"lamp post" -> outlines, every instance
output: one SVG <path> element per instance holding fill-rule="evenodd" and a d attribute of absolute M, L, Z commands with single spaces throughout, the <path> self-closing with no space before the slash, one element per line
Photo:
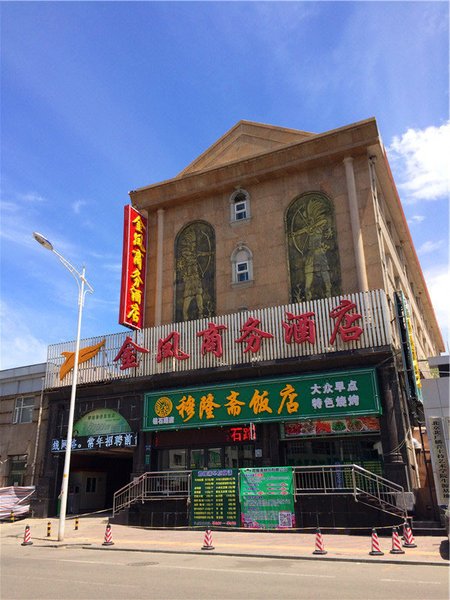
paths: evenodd
<path fill-rule="evenodd" d="M 34 231 L 33 236 L 38 243 L 55 254 L 63 265 L 67 268 L 77 282 L 78 290 L 78 320 L 76 342 L 72 380 L 71 396 L 70 400 L 66 448 L 63 474 L 60 499 L 61 500 L 58 533 L 58 540 L 62 541 L 64 537 L 65 523 L 67 508 L 69 475 L 72 445 L 72 435 L 77 381 L 81 326 L 83 305 L 86 293 L 95 291 L 85 278 L 85 267 L 83 266 L 81 273 L 76 269 L 60 254 L 56 251 L 50 241 L 40 234 Z"/>

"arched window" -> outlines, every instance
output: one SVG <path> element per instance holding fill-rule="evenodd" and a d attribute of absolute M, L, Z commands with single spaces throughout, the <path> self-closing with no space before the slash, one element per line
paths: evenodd
<path fill-rule="evenodd" d="M 238 284 L 245 283 L 253 280 L 253 258 L 250 249 L 243 244 L 239 244 L 237 248 L 234 251 L 231 257 L 232 269 L 232 284 Z"/>
<path fill-rule="evenodd" d="M 178 234 L 175 241 L 175 321 L 184 321 L 214 316 L 216 309 L 215 282 L 215 235 L 213 227 L 204 221 L 196 221 L 185 226 Z"/>
<path fill-rule="evenodd" d="M 238 189 L 240 190 L 235 191 L 230 198 L 230 216 L 231 222 L 237 222 L 247 220 L 250 218 L 250 200 L 248 192 L 242 189 Z"/>

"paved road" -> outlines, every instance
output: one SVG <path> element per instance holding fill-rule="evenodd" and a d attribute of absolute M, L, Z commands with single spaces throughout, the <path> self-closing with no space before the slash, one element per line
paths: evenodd
<path fill-rule="evenodd" d="M 126 599 L 179 600 L 243 600 L 279 600 L 299 599 L 330 600 L 446 600 L 449 596 L 448 569 L 433 565 L 344 563 L 340 562 L 225 556 L 210 554 L 198 555 L 119 551 L 97 551 L 79 546 L 58 547 L 54 548 L 30 546 L 10 545 L 1 547 L 1 600 L 70 600 Z"/>

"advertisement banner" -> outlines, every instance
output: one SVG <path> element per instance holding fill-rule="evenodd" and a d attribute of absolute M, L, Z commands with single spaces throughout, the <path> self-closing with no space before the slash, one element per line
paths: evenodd
<path fill-rule="evenodd" d="M 121 287 L 120 298 L 119 324 L 123 325 L 132 329 L 140 330 L 144 325 L 145 290 L 147 250 L 147 219 L 131 206 L 127 204 L 124 208 L 124 226 Z"/>
<path fill-rule="evenodd" d="M 381 414 L 381 409 L 375 371 L 371 369 L 323 373 L 301 376 L 285 376 L 275 379 L 261 379 L 198 387 L 189 387 L 144 394 L 144 417 L 143 430 L 151 431 L 248 423 L 330 418 L 351 417 L 362 415 Z"/>
<path fill-rule="evenodd" d="M 221 526 L 239 527 L 238 478 L 238 469 L 218 469 L 216 470 L 192 470 L 191 505 L 191 525 L 204 527 Z"/>
<path fill-rule="evenodd" d="M 380 432 L 380 423 L 378 417 L 372 417 L 362 416 L 360 417 L 346 417 L 341 419 L 327 420 L 306 420 L 298 422 L 286 423 L 282 425 L 281 437 L 283 439 L 299 437 L 323 435 L 362 434 Z"/>
<path fill-rule="evenodd" d="M 137 447 L 138 432 L 126 431 L 128 432 L 118 433 L 102 434 L 86 436 L 74 436 L 72 442 L 71 451 L 99 450 Z M 66 439 L 57 438 L 52 440 L 51 452 L 65 452 L 67 441 Z"/>
<path fill-rule="evenodd" d="M 246 528 L 263 529 L 283 529 L 295 527 L 295 517 L 293 487 L 293 473 L 291 467 L 276 467 L 272 468 L 262 468 L 240 469 L 240 486 L 241 520 L 242 526 Z"/>

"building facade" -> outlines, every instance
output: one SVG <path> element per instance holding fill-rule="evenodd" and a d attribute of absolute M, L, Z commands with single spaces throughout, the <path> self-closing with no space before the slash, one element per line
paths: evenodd
<path fill-rule="evenodd" d="M 355 464 L 402 485 L 411 492 L 419 485 L 411 432 L 420 406 L 420 359 L 443 351 L 443 342 L 374 118 L 334 130 L 318 134 L 241 121 L 174 178 L 130 192 L 131 204 L 139 226 L 131 237 L 131 306 L 125 315 L 143 328 L 82 341 L 88 358 L 80 364 L 71 473 L 72 507 L 74 511 L 111 507 L 113 493 L 146 471 L 160 472 Z M 71 376 L 61 352 L 73 352 L 73 343 L 50 346 L 46 383 L 50 412 L 45 475 L 49 489 L 57 489 L 62 466 Z M 57 505 L 54 497 L 49 512 Z"/>
<path fill-rule="evenodd" d="M 44 461 L 43 454 L 46 450 L 47 422 L 47 408 L 44 396 L 44 385 L 46 370 L 46 363 L 8 369 L 0 371 L 0 487 L 16 486 L 21 487 L 37 486 L 41 475 Z"/>

